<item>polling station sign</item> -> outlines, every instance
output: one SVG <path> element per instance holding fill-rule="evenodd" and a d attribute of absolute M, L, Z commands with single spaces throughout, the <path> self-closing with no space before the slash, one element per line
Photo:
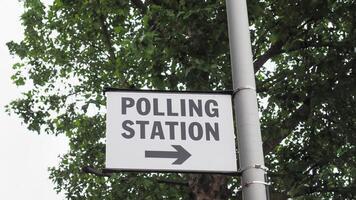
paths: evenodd
<path fill-rule="evenodd" d="M 131 91 L 126 90 L 109 89 L 105 92 L 107 97 L 106 152 L 106 169 L 129 171 L 163 171 L 214 172 L 229 173 L 237 171 L 231 95 L 227 93 L 183 92 L 154 91 L 140 90 Z"/>

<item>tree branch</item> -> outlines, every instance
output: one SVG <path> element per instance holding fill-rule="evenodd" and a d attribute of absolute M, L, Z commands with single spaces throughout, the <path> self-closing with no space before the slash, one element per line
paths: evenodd
<path fill-rule="evenodd" d="M 356 187 L 352 186 L 348 187 L 331 187 L 327 185 L 321 185 L 323 186 L 311 187 L 305 187 L 305 186 L 301 188 L 301 192 L 300 192 L 292 197 L 295 198 L 297 198 L 302 197 L 306 195 L 312 195 L 312 194 L 321 192 L 323 193 L 330 192 L 340 194 L 346 195 L 351 198 L 355 197 L 356 196 L 352 193 L 349 192 L 351 191 L 355 191 L 356 189 Z"/>
<path fill-rule="evenodd" d="M 159 179 L 158 178 L 157 183 L 161 183 L 171 185 L 175 185 L 187 187 L 189 186 L 188 182 L 177 181 L 173 180 L 167 180 Z"/>
<path fill-rule="evenodd" d="M 279 133 L 275 135 L 277 137 L 269 138 L 263 143 L 263 147 L 264 151 L 266 154 L 270 152 L 288 136 L 291 132 L 299 123 L 299 122 L 308 117 L 311 109 L 310 108 L 310 97 L 306 99 L 305 99 L 303 103 L 296 111 L 291 114 L 291 116 L 286 119 L 279 124 L 282 124 L 282 127 L 278 127 Z"/>
<path fill-rule="evenodd" d="M 112 173 L 104 172 L 102 170 L 98 170 L 88 166 L 84 166 L 83 168 L 82 166 L 82 172 L 95 175 L 95 176 L 102 177 L 111 177 L 112 175 Z M 179 181 L 175 180 L 157 179 L 156 182 L 160 184 L 165 184 L 181 186 L 188 187 L 188 182 Z M 120 178 L 125 180 L 128 178 Z"/>
<path fill-rule="evenodd" d="M 311 94 L 303 100 L 303 104 L 285 120 L 279 123 L 281 126 L 276 128 L 277 131 L 278 129 L 278 135 L 277 133 L 275 137 L 268 138 L 263 144 L 263 148 L 265 153 L 269 153 L 270 152 L 279 144 L 292 132 L 294 128 L 298 126 L 299 122 L 308 119 L 309 115 L 311 111 L 310 103 L 312 96 L 310 96 Z M 299 50 L 300 49 L 302 48 L 315 47 L 328 47 L 338 49 L 338 48 L 343 49 L 344 49 L 345 45 L 348 49 L 353 47 L 348 42 L 344 41 L 342 42 L 336 43 L 330 44 L 332 43 L 312 43 L 304 44 L 304 46 L 300 46 Z M 354 60 L 351 60 L 349 63 L 351 66 Z M 296 50 L 298 49 L 294 49 L 292 50 Z"/>
<path fill-rule="evenodd" d="M 82 166 L 82 172 L 95 175 L 101 177 L 110 177 L 113 175 L 110 173 L 105 173 L 103 172 L 88 166 L 84 166 L 83 168 Z"/>
<path fill-rule="evenodd" d="M 255 73 L 260 70 L 260 69 L 268 60 L 274 56 L 275 56 L 281 53 L 282 52 L 282 48 L 285 42 L 283 41 L 279 41 L 274 44 L 262 55 L 255 60 L 253 64 L 254 65 L 254 69 Z"/>
<path fill-rule="evenodd" d="M 111 41 L 111 37 L 109 32 L 108 27 L 105 21 L 105 17 L 101 14 L 99 14 L 99 22 L 101 27 L 101 31 L 102 31 L 104 45 L 105 45 L 109 54 L 109 58 L 113 68 L 115 67 L 116 59 L 115 50 L 113 46 L 113 42 Z"/>
<path fill-rule="evenodd" d="M 282 51 L 284 45 L 285 45 L 292 35 L 295 37 L 297 35 L 293 35 L 292 31 L 290 31 L 285 38 L 278 41 L 274 44 L 272 44 L 270 48 L 262 55 L 257 58 L 256 59 L 254 62 L 254 69 L 255 73 L 271 58 L 282 53 L 284 53 L 284 51 Z M 320 18 L 316 19 L 310 19 L 303 22 L 298 26 L 297 25 L 296 30 L 300 30 L 302 28 L 307 24 L 313 21 L 314 20 L 315 22 L 319 20 Z M 285 30 L 291 30 L 289 29 L 293 27 L 288 27 L 290 28 Z"/>
<path fill-rule="evenodd" d="M 307 41 L 309 42 L 304 42 L 300 44 L 287 49 L 282 52 L 283 53 L 287 53 L 300 50 L 306 49 L 312 47 L 316 48 L 327 47 L 336 49 L 340 49 L 351 48 L 353 47 L 352 42 L 347 41 L 335 42 L 323 42 Z"/>
<path fill-rule="evenodd" d="M 117 66 L 116 67 L 117 62 L 117 58 L 115 52 L 114 44 L 111 38 L 111 34 L 110 33 L 109 28 L 106 22 L 106 18 L 103 14 L 95 12 L 94 10 L 95 15 L 99 16 L 98 17 L 98 21 L 100 25 L 101 32 L 103 37 L 103 42 L 109 54 L 109 58 L 111 66 L 111 69 L 114 71 Z M 135 88 L 134 86 L 129 83 L 129 81 L 124 78 L 123 78 L 121 79 L 120 80 L 120 86 L 126 88 Z M 100 6 L 100 2 L 98 0 L 97 2 L 98 6 Z"/>
<path fill-rule="evenodd" d="M 135 7 L 140 10 L 141 10 L 141 13 L 144 14 L 145 14 L 147 10 L 147 6 L 140 0 L 131 0 L 132 3 L 134 7 Z"/>

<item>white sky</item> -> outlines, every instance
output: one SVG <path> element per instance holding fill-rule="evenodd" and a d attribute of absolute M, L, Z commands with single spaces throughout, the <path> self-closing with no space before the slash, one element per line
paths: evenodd
<path fill-rule="evenodd" d="M 4 106 L 21 95 L 21 90 L 17 88 L 12 82 L 10 78 L 13 73 L 11 66 L 17 61 L 16 57 L 10 56 L 7 48 L 6 43 L 12 40 L 16 41 L 20 41 L 23 36 L 23 28 L 21 27 L 20 16 L 23 11 L 22 3 L 15 0 L 0 0 L 0 92 L 0 155 L 0 199 L 9 200 L 21 200 L 25 199 L 42 200 L 55 200 L 64 199 L 64 194 L 57 194 L 53 189 L 54 186 L 48 177 L 49 173 L 47 167 L 56 166 L 59 161 L 58 155 L 63 154 L 68 150 L 67 138 L 63 137 L 57 137 L 49 135 L 37 135 L 36 133 L 28 131 L 16 115 L 9 116 L 5 111 Z"/>

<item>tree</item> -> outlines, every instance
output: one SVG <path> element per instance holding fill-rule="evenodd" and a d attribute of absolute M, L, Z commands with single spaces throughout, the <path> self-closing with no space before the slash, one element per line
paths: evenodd
<path fill-rule="evenodd" d="M 105 140 L 105 97 L 102 90 L 106 86 L 121 88 L 149 88 L 171 90 L 232 90 L 225 2 L 221 0 L 202 1 L 118 0 L 88 0 L 84 1 L 56 0 L 47 8 L 38 0 L 25 0 L 22 21 L 25 31 L 25 38 L 20 43 L 8 42 L 11 53 L 20 57 L 22 61 L 13 66 L 15 73 L 12 78 L 17 86 L 28 85 L 33 86 L 21 98 L 12 102 L 7 108 L 22 118 L 29 130 L 54 135 L 65 134 L 69 139 L 70 151 L 62 157 L 59 165 L 50 169 L 50 177 L 55 184 L 57 192 L 64 191 L 68 199 L 233 199 L 240 198 L 238 178 L 219 175 L 134 173 L 105 174 L 98 170 L 104 168 Z M 272 199 L 355 199 L 356 155 L 355 147 L 356 135 L 356 68 L 356 2 L 352 0 L 266 0 L 262 1 L 248 1 L 249 14 L 261 115 L 261 124 L 266 160 L 272 185 L 270 189 Z"/>

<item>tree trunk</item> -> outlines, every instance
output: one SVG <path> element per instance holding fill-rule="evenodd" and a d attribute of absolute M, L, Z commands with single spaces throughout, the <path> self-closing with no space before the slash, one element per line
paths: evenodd
<path fill-rule="evenodd" d="M 189 174 L 188 177 L 189 181 L 188 181 L 190 192 L 192 199 L 197 200 L 224 200 L 228 199 L 229 192 L 227 188 L 227 176 L 220 175 L 204 174 Z M 188 90 L 192 90 L 209 91 L 210 89 L 208 84 L 209 80 L 209 73 L 203 71 L 197 70 L 192 72 L 190 77 L 187 82 Z"/>
<path fill-rule="evenodd" d="M 193 174 L 189 175 L 189 187 L 193 195 L 193 199 L 196 200 L 225 200 L 228 198 L 228 194 L 229 192 L 227 188 L 227 177 L 222 175 L 199 174 L 198 174 Z"/>

